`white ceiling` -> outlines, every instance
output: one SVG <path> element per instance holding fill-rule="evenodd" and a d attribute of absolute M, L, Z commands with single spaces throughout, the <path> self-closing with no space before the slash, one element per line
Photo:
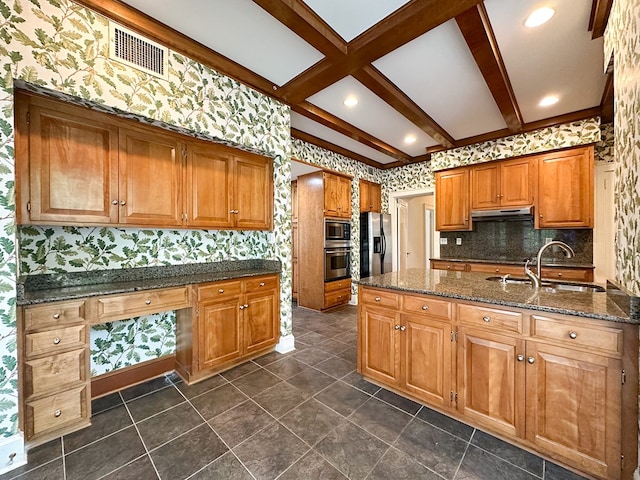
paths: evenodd
<path fill-rule="evenodd" d="M 485 0 L 484 4 L 524 122 L 531 122 L 600 106 L 606 78 L 602 71 L 603 59 L 602 37 L 592 40 L 588 27 L 592 0 Z M 379 58 L 372 60 L 372 64 L 411 101 L 427 114 L 456 141 L 505 129 L 507 124 L 456 22 L 452 19 Z M 153 0 L 123 0 L 128 4 L 258 74 L 280 88 L 324 59 L 323 54 L 252 0 Z M 309 96 L 306 101 L 379 141 L 366 145 L 300 114 L 291 115 L 293 128 L 382 164 L 396 162 L 397 158 L 376 148 L 377 143 L 385 144 L 411 157 L 426 155 L 426 148 L 439 145 L 436 140 L 353 77 L 347 75 Z M 336 33 L 348 43 L 398 9 L 415 5 L 416 1 L 388 0 L 306 0 L 305 4 Z M 543 4 L 553 6 L 558 11 L 548 24 L 534 29 L 523 27 L 524 18 L 533 8 Z M 539 99 L 548 94 L 560 95 L 560 102 L 545 109 L 538 106 Z M 356 107 L 348 108 L 342 104 L 348 94 L 356 95 L 360 101 Z M 407 145 L 403 139 L 411 133 L 418 141 Z M 302 4 L 299 0 L 284 3 Z"/>

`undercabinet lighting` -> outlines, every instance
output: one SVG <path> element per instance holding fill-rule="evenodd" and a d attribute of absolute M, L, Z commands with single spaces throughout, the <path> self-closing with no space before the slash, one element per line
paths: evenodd
<path fill-rule="evenodd" d="M 408 135 L 404 138 L 404 142 L 407 144 L 411 144 L 416 142 L 416 137 L 413 135 Z"/>
<path fill-rule="evenodd" d="M 554 16 L 555 12 L 554 8 L 548 7 L 542 7 L 533 11 L 525 20 L 524 25 L 527 27 L 531 28 L 539 26 L 547 22 Z"/>
<path fill-rule="evenodd" d="M 343 101 L 344 105 L 348 107 L 352 107 L 358 104 L 358 100 L 357 98 L 353 96 L 349 96 Z"/>
<path fill-rule="evenodd" d="M 550 106 L 555 104 L 559 101 L 558 97 L 553 95 L 549 95 L 540 100 L 539 105 L 539 106 L 544 107 Z"/>

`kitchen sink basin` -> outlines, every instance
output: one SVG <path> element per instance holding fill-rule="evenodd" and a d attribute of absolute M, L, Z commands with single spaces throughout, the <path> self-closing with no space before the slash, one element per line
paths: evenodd
<path fill-rule="evenodd" d="M 548 293 L 569 292 L 597 293 L 606 292 L 606 288 L 596 285 L 592 285 L 572 283 L 564 283 L 544 281 L 541 285 L 540 290 Z M 490 276 L 485 279 L 489 281 L 499 282 L 505 284 L 514 284 L 531 285 L 532 281 L 527 278 L 512 277 Z"/>

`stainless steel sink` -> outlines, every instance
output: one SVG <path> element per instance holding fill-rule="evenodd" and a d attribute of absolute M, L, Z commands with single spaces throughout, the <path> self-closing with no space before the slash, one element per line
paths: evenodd
<path fill-rule="evenodd" d="M 593 285 L 570 283 L 564 283 L 544 281 L 541 285 L 540 290 L 547 293 L 570 292 L 598 293 L 607 292 L 605 288 L 597 285 Z M 530 285 L 533 283 L 527 278 L 491 276 L 485 279 L 489 281 L 499 282 L 505 284 L 513 284 Z"/>

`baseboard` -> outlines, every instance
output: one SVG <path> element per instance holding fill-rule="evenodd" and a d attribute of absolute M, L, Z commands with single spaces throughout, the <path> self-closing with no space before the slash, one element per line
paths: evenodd
<path fill-rule="evenodd" d="M 0 474 L 3 474 L 26 464 L 27 460 L 25 450 L 24 438 L 22 432 L 20 432 L 9 437 L 3 438 L 0 441 Z"/>
<path fill-rule="evenodd" d="M 353 294 L 352 292 L 351 297 L 351 298 L 349 302 L 350 305 L 358 305 L 358 295 L 357 293 Z"/>
<path fill-rule="evenodd" d="M 159 376 L 167 372 L 175 370 L 175 355 L 168 355 L 127 367 L 92 378 L 91 383 L 91 395 L 93 399 L 121 389 Z"/>
<path fill-rule="evenodd" d="M 294 334 L 290 334 L 285 336 L 281 336 L 279 341 L 275 348 L 275 351 L 282 354 L 290 352 L 295 350 Z"/>
<path fill-rule="evenodd" d="M 634 471 L 634 475 L 633 480 L 640 480 L 640 468 L 639 468 Z"/>

